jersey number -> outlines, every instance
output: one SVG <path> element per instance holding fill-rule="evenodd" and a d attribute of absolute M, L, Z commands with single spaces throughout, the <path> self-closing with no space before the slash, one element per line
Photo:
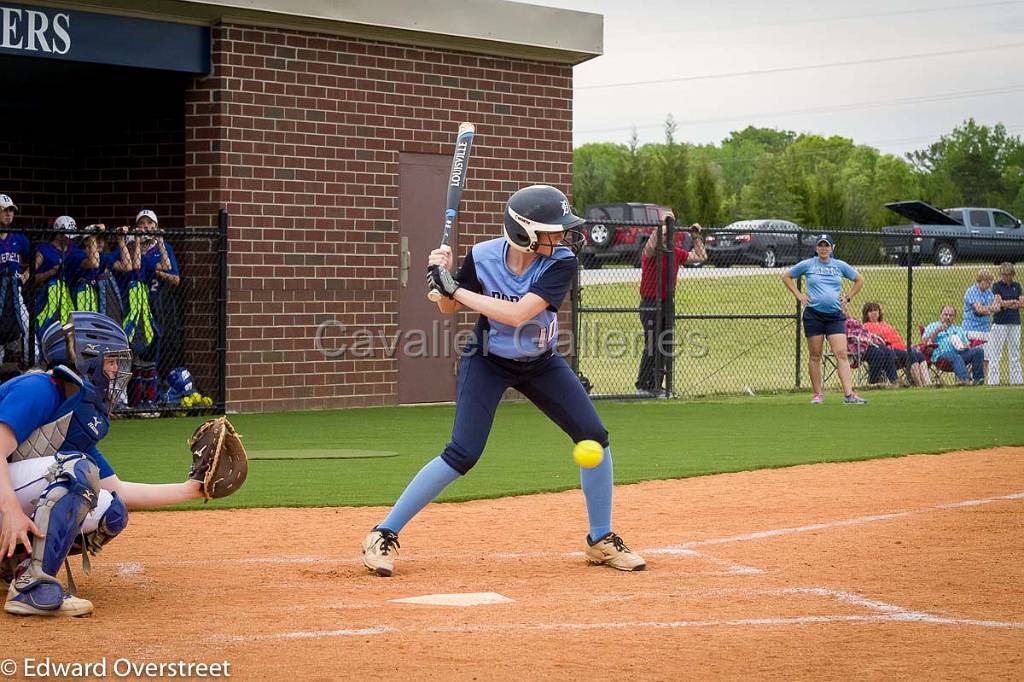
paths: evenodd
<path fill-rule="evenodd" d="M 557 318 L 553 318 L 547 328 L 543 328 L 541 329 L 537 339 L 538 347 L 542 349 L 547 347 L 551 340 L 557 333 Z"/>

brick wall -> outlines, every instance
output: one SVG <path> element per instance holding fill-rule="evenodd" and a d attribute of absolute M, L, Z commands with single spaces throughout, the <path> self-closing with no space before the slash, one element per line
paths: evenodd
<path fill-rule="evenodd" d="M 313 338 L 318 322 L 332 317 L 347 325 L 378 324 L 386 334 L 396 331 L 398 157 L 401 151 L 449 155 L 458 121 L 473 120 L 478 128 L 469 183 L 460 215 L 463 253 L 474 241 L 497 235 L 504 203 L 510 193 L 524 184 L 546 182 L 567 190 L 571 183 L 571 67 L 385 44 L 306 33 L 225 25 L 213 29 L 213 74 L 197 81 L 186 94 L 184 195 L 186 224 L 213 226 L 217 209 L 226 206 L 231 213 L 228 328 L 228 399 L 231 409 L 253 411 L 394 404 L 396 397 L 396 362 L 381 353 L 371 358 L 328 361 L 315 350 Z"/>

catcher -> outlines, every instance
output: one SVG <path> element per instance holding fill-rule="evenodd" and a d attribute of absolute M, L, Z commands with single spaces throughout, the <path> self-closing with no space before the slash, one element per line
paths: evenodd
<path fill-rule="evenodd" d="M 122 481 L 96 446 L 108 432 L 111 407 L 119 403 L 131 374 L 131 352 L 123 329 L 110 318 L 95 312 L 72 312 L 68 323 L 54 322 L 42 335 L 42 353 L 50 371 L 27 373 L 0 386 L 0 581 L 9 585 L 4 611 L 15 615 L 84 616 L 93 613 L 93 603 L 74 595 L 74 584 L 68 571 L 69 590 L 56 577 L 68 555 L 81 553 L 88 572 L 88 559 L 126 528 L 129 508 L 153 508 L 198 499 L 224 496 L 236 491 L 245 479 L 247 461 L 237 435 L 224 417 L 203 424 L 192 438 L 193 463 L 185 483 L 151 484 Z"/>

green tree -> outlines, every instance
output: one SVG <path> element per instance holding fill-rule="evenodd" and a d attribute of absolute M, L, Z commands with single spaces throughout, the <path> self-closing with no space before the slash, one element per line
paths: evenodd
<path fill-rule="evenodd" d="M 690 214 L 693 220 L 705 226 L 716 226 L 722 224 L 722 199 L 719 179 L 715 169 L 709 161 L 703 161 L 696 166 L 693 181 L 693 202 Z"/>
<path fill-rule="evenodd" d="M 750 183 L 742 188 L 737 214 L 739 218 L 745 219 L 778 217 L 782 218 L 797 215 L 799 206 L 799 199 L 793 191 L 784 166 L 779 157 L 771 153 L 764 153 L 755 163 L 753 174 Z"/>
<path fill-rule="evenodd" d="M 573 201 L 578 215 L 582 215 L 585 205 L 609 201 L 616 194 L 615 180 L 618 169 L 624 162 L 626 154 L 626 146 L 620 144 L 606 143 L 591 143 L 575 148 L 573 155 Z"/>
<path fill-rule="evenodd" d="M 990 127 L 978 124 L 971 118 L 925 149 L 912 152 L 906 155 L 916 169 L 928 178 L 927 186 L 935 193 L 944 197 L 949 195 L 949 184 L 956 188 L 960 201 L 968 205 L 1007 205 L 1013 201 L 1012 195 L 1015 188 L 1007 187 L 1004 173 L 1013 160 L 1020 154 L 1021 138 L 1008 135 L 1004 125 L 1000 123 Z"/>
<path fill-rule="evenodd" d="M 885 208 L 885 203 L 914 199 L 922 197 L 919 178 L 907 160 L 891 155 L 882 155 L 877 161 L 875 168 L 874 181 L 866 203 L 869 209 L 868 227 L 877 228 L 894 224 L 898 216 Z"/>
<path fill-rule="evenodd" d="M 677 125 L 670 113 L 665 120 L 665 144 L 659 149 L 656 157 L 657 173 L 659 179 L 658 191 L 652 192 L 653 201 L 672 207 L 681 220 L 686 220 L 691 211 L 691 202 L 689 182 L 689 173 L 690 163 L 687 145 L 678 143 L 675 139 Z"/>
<path fill-rule="evenodd" d="M 613 185 L 614 189 L 611 201 L 643 201 L 642 197 L 646 196 L 646 192 L 649 181 L 645 176 L 645 162 L 640 150 L 639 139 L 636 128 L 633 128 L 631 136 L 626 148 L 622 163 L 617 166 L 613 175 Z"/>

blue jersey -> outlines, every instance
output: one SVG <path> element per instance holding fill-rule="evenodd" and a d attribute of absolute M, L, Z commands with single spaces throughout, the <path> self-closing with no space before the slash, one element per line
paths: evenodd
<path fill-rule="evenodd" d="M 85 250 L 72 241 L 64 255 L 62 271 L 64 279 L 67 284 L 72 285 L 78 280 L 82 271 L 82 265 L 86 257 Z"/>
<path fill-rule="evenodd" d="M 20 274 L 30 255 L 30 247 L 28 239 L 24 234 L 15 232 L 8 232 L 4 238 L 0 240 L 0 272 L 12 272 L 16 274 Z"/>
<path fill-rule="evenodd" d="M 99 253 L 99 266 L 92 268 L 78 268 L 75 284 L 85 283 L 90 284 L 95 284 L 103 273 L 112 268 L 113 265 L 120 260 L 119 256 L 111 253 Z"/>
<path fill-rule="evenodd" d="M 844 261 L 830 258 L 823 263 L 818 256 L 803 260 L 795 265 L 789 270 L 789 274 L 792 278 L 797 279 L 802 276 L 806 276 L 807 286 L 806 292 L 810 299 L 809 306 L 818 312 L 826 314 L 836 314 L 841 313 L 841 306 L 839 300 L 842 289 L 842 282 L 843 278 L 854 280 L 858 277 L 857 271 Z"/>
<path fill-rule="evenodd" d="M 88 382 L 82 382 L 80 390 L 66 399 L 59 382 L 49 373 L 33 372 L 10 379 L 0 386 L 0 423 L 7 425 L 14 433 L 19 446 L 7 459 L 12 462 L 38 457 L 48 457 L 60 452 L 82 452 L 87 454 L 98 464 L 101 480 L 115 474 L 114 470 L 97 448 L 97 444 L 106 434 L 109 428 L 109 419 L 96 402 L 95 389 Z M 75 384 L 82 380 L 62 367 L 53 371 L 59 373 Z"/>
<path fill-rule="evenodd" d="M 576 260 L 571 250 L 564 247 L 557 247 L 551 257 L 538 256 L 521 276 L 510 271 L 506 261 L 509 245 L 503 237 L 479 243 L 471 249 L 456 277 L 461 286 L 480 294 L 513 302 L 520 301 L 527 293 L 534 293 L 549 303 L 540 313 L 517 328 L 491 320 L 481 314 L 475 329 L 475 343 L 470 344 L 469 349 L 513 360 L 527 360 L 538 356 L 553 348 L 557 340 L 557 311 L 570 287 L 577 268 Z"/>
<path fill-rule="evenodd" d="M 154 245 L 141 256 L 140 278 L 147 282 L 151 292 L 157 292 L 164 282 L 156 277 L 157 266 L 161 260 L 161 256 L 158 245 Z M 170 264 L 170 270 L 166 270 L 167 273 L 174 275 L 179 275 L 179 268 L 171 245 L 165 241 L 164 244 Z"/>

